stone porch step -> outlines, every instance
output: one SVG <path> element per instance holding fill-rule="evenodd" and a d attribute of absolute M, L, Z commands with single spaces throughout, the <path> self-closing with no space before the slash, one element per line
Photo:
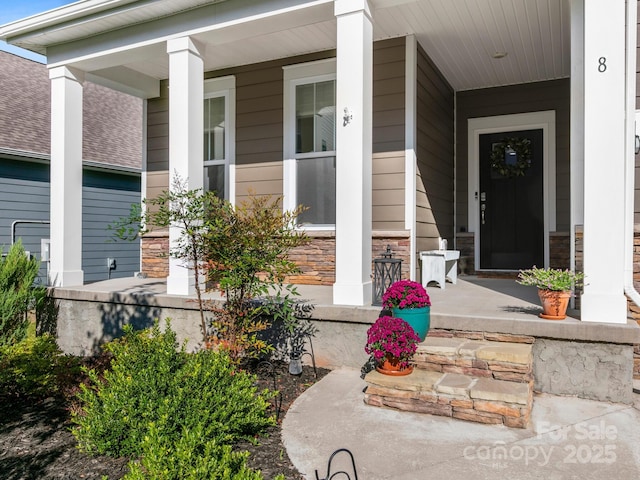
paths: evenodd
<path fill-rule="evenodd" d="M 427 337 L 423 343 L 418 346 L 414 361 L 417 368 L 436 372 L 453 373 L 520 383 L 527 383 L 533 381 L 532 364 L 532 344 L 479 340 L 473 340 L 462 338 Z"/>
<path fill-rule="evenodd" d="M 428 337 L 419 347 L 414 358 L 415 368 L 412 374 L 399 377 L 389 376 L 373 371 L 366 375 L 365 403 L 374 406 L 386 407 L 415 412 L 432 414 L 488 424 L 503 424 L 508 427 L 525 428 L 529 422 L 533 401 L 532 344 L 500 342 L 459 338 Z"/>
<path fill-rule="evenodd" d="M 486 378 L 479 378 L 453 373 L 444 373 L 415 369 L 411 375 L 399 377 L 384 375 L 374 371 L 366 375 L 365 380 L 368 385 L 365 392 L 365 403 L 373 406 L 388 407 L 406 411 L 446 416 L 464 420 L 490 424 L 503 424 L 508 427 L 525 428 L 529 421 L 533 399 L 532 384 L 511 382 Z"/>

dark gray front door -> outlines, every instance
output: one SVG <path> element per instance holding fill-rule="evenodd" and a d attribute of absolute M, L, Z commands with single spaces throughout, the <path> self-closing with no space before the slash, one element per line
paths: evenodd
<path fill-rule="evenodd" d="M 543 194 L 543 129 L 506 132 L 479 135 L 479 149 L 480 195 L 478 200 L 480 224 L 480 269 L 515 270 L 529 268 L 534 265 L 544 266 L 544 217 Z M 531 166 L 525 169 L 523 176 L 512 176 L 501 174 L 491 163 L 491 154 L 495 145 L 509 138 L 526 139 L 531 140 Z"/>

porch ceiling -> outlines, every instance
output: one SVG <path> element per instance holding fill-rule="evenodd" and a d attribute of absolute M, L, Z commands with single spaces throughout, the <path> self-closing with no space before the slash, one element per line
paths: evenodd
<path fill-rule="evenodd" d="M 0 38 L 34 51 L 49 53 L 49 63 L 71 65 L 114 82 L 127 82 L 127 78 L 163 79 L 168 77 L 168 60 L 164 43 L 167 39 L 188 33 L 205 45 L 205 70 L 213 70 L 328 49 L 336 48 L 336 26 L 332 0 L 301 1 L 297 0 L 84 0 L 47 13 L 0 27 Z M 456 91 L 568 77 L 570 72 L 570 0 L 372 0 L 375 40 L 413 34 Z M 503 58 L 492 58 L 497 53 L 507 53 Z"/>

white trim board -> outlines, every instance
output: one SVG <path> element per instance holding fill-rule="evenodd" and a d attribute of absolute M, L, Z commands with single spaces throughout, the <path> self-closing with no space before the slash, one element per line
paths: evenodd
<path fill-rule="evenodd" d="M 504 131 L 518 131 L 536 129 L 543 129 L 543 201 L 544 223 L 544 266 L 549 267 L 549 233 L 556 230 L 556 129 L 555 110 L 468 119 L 468 223 L 470 232 L 478 232 L 478 235 L 474 235 L 475 269 L 479 270 L 480 251 L 478 203 L 477 195 L 479 191 L 479 170 L 478 165 L 479 135 Z"/>

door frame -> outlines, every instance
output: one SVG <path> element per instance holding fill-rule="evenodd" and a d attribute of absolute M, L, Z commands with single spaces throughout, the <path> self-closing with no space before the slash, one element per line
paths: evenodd
<path fill-rule="evenodd" d="M 555 110 L 507 115 L 503 115 L 468 119 L 468 219 L 469 231 L 474 233 L 474 269 L 480 272 L 480 251 L 479 196 L 479 137 L 483 134 L 507 131 L 518 131 L 538 129 L 543 129 L 543 187 L 544 267 L 548 267 L 550 255 L 549 244 L 549 233 L 556 230 L 556 117 Z"/>

